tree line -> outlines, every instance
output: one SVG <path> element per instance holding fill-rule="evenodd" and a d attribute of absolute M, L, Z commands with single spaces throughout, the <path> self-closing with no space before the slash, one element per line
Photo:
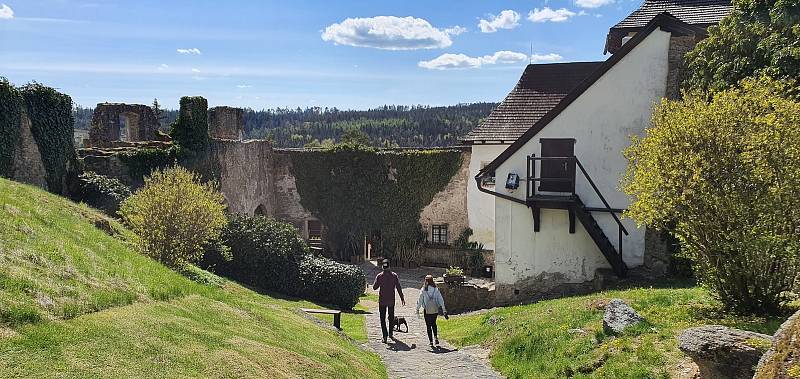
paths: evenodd
<path fill-rule="evenodd" d="M 364 110 L 341 110 L 335 107 L 279 108 L 256 110 L 248 108 L 244 110 L 244 129 L 245 139 L 270 139 L 279 147 L 325 146 L 340 142 L 346 135 L 358 131 L 366 135 L 370 145 L 381 147 L 427 147 L 456 145 L 458 140 L 478 125 L 496 107 L 498 103 L 474 103 L 437 107 L 418 105 L 414 106 L 390 105 Z M 89 129 L 94 108 L 77 106 L 75 111 L 75 129 Z M 169 125 L 177 118 L 178 110 L 159 109 L 162 130 L 167 131 Z"/>

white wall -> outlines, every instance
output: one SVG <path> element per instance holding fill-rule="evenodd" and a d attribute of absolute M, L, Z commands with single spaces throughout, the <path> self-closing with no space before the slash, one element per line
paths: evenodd
<path fill-rule="evenodd" d="M 485 249 L 493 250 L 495 247 L 495 209 L 494 196 L 480 191 L 474 178 L 483 166 L 482 163 L 488 163 L 492 161 L 503 151 L 509 146 L 508 144 L 496 145 L 487 145 L 477 144 L 472 146 L 472 151 L 469 166 L 469 182 L 467 188 L 467 208 L 469 224 L 474 233 L 471 240 L 483 243 Z"/>
<path fill-rule="evenodd" d="M 667 57 L 670 33 L 657 30 L 652 33 L 598 80 L 533 138 L 517 151 L 496 170 L 498 182 L 503 183 L 509 172 L 518 173 L 522 179 L 526 176 L 526 156 L 533 154 L 541 156 L 539 138 L 576 138 L 575 154 L 584 166 L 612 208 L 627 208 L 630 200 L 617 188 L 628 164 L 621 152 L 630 144 L 630 137 L 635 134 L 641 134 L 649 124 L 653 106 L 666 93 Z M 577 219 L 575 234 L 568 234 L 568 216 L 566 210 L 542 209 L 540 232 L 534 234 L 531 210 L 523 205 L 496 197 L 496 279 L 499 284 L 512 284 L 520 280 L 543 273 L 563 273 L 567 282 L 577 283 L 593 279 L 596 268 L 608 267 L 608 262 Z M 623 240 L 623 258 L 630 268 L 643 264 L 644 242 L 644 229 L 638 229 L 632 220 L 622 220 L 630 234 Z M 577 168 L 576 192 L 588 207 L 603 207 L 602 203 Z M 610 214 L 594 211 L 593 215 L 617 249 L 617 225 Z M 523 180 L 519 189 L 510 194 L 519 199 L 525 199 L 526 189 Z M 509 194 L 501 183 L 497 187 L 497 192 Z"/>

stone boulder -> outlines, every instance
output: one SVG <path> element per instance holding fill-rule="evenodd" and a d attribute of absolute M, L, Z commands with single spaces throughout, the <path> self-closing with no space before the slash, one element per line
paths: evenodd
<path fill-rule="evenodd" d="M 620 334 L 628 327 L 644 321 L 644 318 L 637 313 L 633 308 L 620 299 L 613 299 L 606 305 L 603 320 L 603 328 L 606 334 Z"/>
<path fill-rule="evenodd" d="M 773 342 L 769 350 L 762 356 L 757 367 L 754 379 L 784 379 L 795 378 L 800 370 L 800 310 L 783 323 L 773 338 Z"/>
<path fill-rule="evenodd" d="M 680 350 L 689 356 L 698 365 L 701 378 L 718 379 L 747 379 L 752 378 L 757 364 L 765 349 L 771 342 L 771 336 L 753 332 L 740 330 L 718 325 L 709 325 L 687 329 L 678 337 Z"/>

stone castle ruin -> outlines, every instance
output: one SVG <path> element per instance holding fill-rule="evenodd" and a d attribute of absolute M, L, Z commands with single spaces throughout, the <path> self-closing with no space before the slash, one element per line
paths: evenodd
<path fill-rule="evenodd" d="M 108 103 L 99 103 L 95 108 L 89 133 L 89 142 L 91 146 L 100 147 L 111 147 L 115 141 L 128 142 L 151 141 L 159 140 L 157 133 L 159 129 L 159 122 L 151 107 L 140 104 Z"/>
<path fill-rule="evenodd" d="M 321 240 L 327 229 L 320 219 L 302 205 L 295 178 L 292 173 L 293 155 L 306 153 L 304 149 L 275 149 L 268 140 L 244 140 L 244 112 L 241 108 L 218 106 L 207 110 L 209 145 L 202 162 L 196 162 L 200 171 L 207 173 L 217 181 L 229 212 L 241 214 L 269 216 L 293 224 L 304 238 L 311 242 Z M 77 150 L 87 170 L 119 179 L 128 185 L 137 186 L 142 184 L 126 164 L 124 155 L 139 149 L 166 151 L 172 143 L 156 141 L 158 126 L 155 116 L 149 107 L 142 105 L 111 103 L 100 103 L 96 108 L 92 123 L 90 147 Z M 470 149 L 461 149 L 463 164 L 447 185 L 420 214 L 420 222 L 427 231 L 434 224 L 448 224 L 452 229 L 449 239 L 454 240 L 462 229 L 468 226 L 466 207 L 466 185 L 469 179 Z"/>

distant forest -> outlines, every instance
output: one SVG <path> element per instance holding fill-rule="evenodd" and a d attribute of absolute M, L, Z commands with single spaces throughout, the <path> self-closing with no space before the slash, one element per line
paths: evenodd
<path fill-rule="evenodd" d="M 244 109 L 245 137 L 251 139 L 272 139 L 278 147 L 322 146 L 339 142 L 345 133 L 359 130 L 368 136 L 370 145 L 388 147 L 428 147 L 457 145 L 459 139 L 475 127 L 496 107 L 498 103 L 475 103 L 439 107 L 390 105 L 367 110 L 340 110 L 336 108 L 280 108 L 259 110 Z M 75 129 L 88 129 L 91 122 L 93 108 L 78 107 L 76 108 Z M 169 124 L 174 121 L 178 114 L 177 110 L 162 110 L 162 129 L 166 130 Z"/>

